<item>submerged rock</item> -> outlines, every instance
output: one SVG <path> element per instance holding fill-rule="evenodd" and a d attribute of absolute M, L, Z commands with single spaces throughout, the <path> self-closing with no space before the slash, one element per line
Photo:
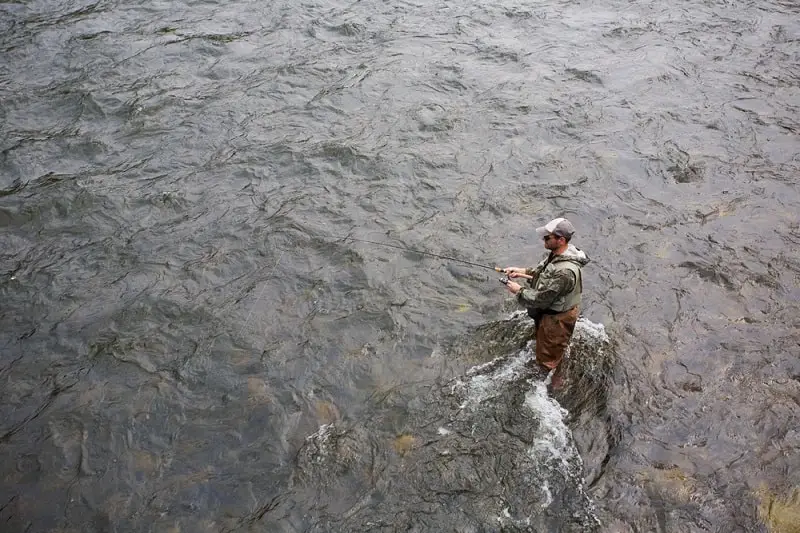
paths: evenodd
<path fill-rule="evenodd" d="M 491 353 L 506 352 L 469 370 L 464 376 L 431 387 L 425 396 L 413 398 L 406 404 L 402 433 L 390 435 L 385 429 L 385 418 L 392 414 L 377 412 L 369 419 L 323 426 L 307 439 L 298 454 L 295 474 L 292 480 L 293 502 L 301 502 L 303 531 L 436 531 L 481 532 L 498 531 L 588 533 L 600 530 L 592 502 L 585 492 L 582 461 L 567 425 L 566 411 L 546 392 L 549 381 L 542 372 L 530 370 L 526 364 L 533 355 L 525 345 L 532 331 L 530 321 L 520 314 L 510 320 L 484 325 L 464 342 L 451 348 L 450 355 L 477 359 Z M 584 353 L 608 342 L 601 330 L 592 332 L 592 324 L 584 321 L 578 326 L 569 366 L 578 381 L 585 384 L 592 370 L 588 360 L 594 353 Z"/>

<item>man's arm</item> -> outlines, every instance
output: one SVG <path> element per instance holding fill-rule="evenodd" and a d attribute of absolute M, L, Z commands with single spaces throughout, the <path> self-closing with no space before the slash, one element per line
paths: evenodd
<path fill-rule="evenodd" d="M 539 273 L 543 270 L 547 263 L 547 258 L 538 263 L 534 268 L 526 267 L 508 267 L 503 270 L 508 275 L 509 279 L 520 278 L 527 279 L 529 284 L 533 285 L 538 277 Z"/>
<path fill-rule="evenodd" d="M 529 268 L 521 267 L 508 267 L 502 270 L 508 277 L 508 279 L 516 279 L 520 278 L 528 280 L 529 285 L 534 278 L 530 274 L 533 270 Z"/>

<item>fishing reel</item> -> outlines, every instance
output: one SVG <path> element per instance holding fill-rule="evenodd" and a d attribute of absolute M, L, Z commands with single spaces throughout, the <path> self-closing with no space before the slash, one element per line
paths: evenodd
<path fill-rule="evenodd" d="M 502 278 L 498 278 L 500 279 L 498 281 L 505 285 L 507 285 L 508 284 L 510 280 L 506 277 Z"/>

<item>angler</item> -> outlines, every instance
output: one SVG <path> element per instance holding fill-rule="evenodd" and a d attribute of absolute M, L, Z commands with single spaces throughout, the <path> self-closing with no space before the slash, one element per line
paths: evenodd
<path fill-rule="evenodd" d="M 549 252 L 548 256 L 533 268 L 511 267 L 502 269 L 510 279 L 520 278 L 526 279 L 529 287 L 525 288 L 513 281 L 504 281 L 509 291 L 517 297 L 519 303 L 526 307 L 528 313 L 535 321 L 535 342 L 536 362 L 548 371 L 557 368 L 561 362 L 572 335 L 579 313 L 582 289 L 582 279 L 581 268 L 589 262 L 587 255 L 569 242 L 576 231 L 571 222 L 564 218 L 557 218 L 536 229 L 537 235 L 543 239 L 544 246 Z"/>

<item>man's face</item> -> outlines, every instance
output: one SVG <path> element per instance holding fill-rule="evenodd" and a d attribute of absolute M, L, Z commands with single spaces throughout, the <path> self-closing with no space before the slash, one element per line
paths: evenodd
<path fill-rule="evenodd" d="M 563 243 L 563 237 L 558 236 L 554 234 L 550 234 L 543 238 L 544 242 L 544 247 L 549 250 L 555 250 L 559 248 Z"/>

